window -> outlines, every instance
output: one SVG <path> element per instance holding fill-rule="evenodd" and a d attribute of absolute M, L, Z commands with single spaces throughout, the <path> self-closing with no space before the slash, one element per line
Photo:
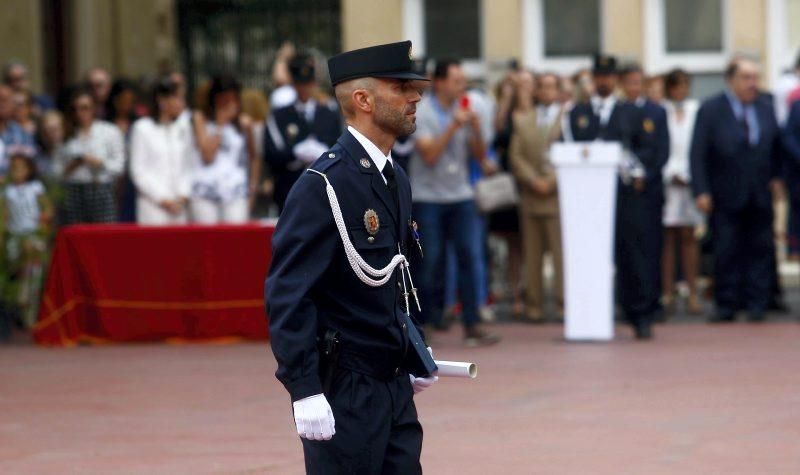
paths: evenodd
<path fill-rule="evenodd" d="M 483 29 L 481 19 L 481 13 L 485 0 L 403 0 L 403 37 L 412 41 L 414 58 L 453 58 L 461 60 L 466 74 L 469 78 L 483 78 L 486 74 L 486 68 L 483 60 Z"/>
<path fill-rule="evenodd" d="M 564 74 L 572 74 L 578 69 L 590 66 L 592 56 L 603 49 L 602 39 L 603 31 L 602 11 L 604 2 L 600 0 L 522 0 L 523 28 L 523 53 L 526 66 L 553 71 Z"/>
<path fill-rule="evenodd" d="M 431 0 L 425 1 L 424 10 L 424 20 L 425 42 L 427 46 L 427 55 L 436 58 L 441 58 L 472 59 L 481 57 L 481 26 L 479 18 L 480 0 Z"/>
<path fill-rule="evenodd" d="M 341 48 L 341 13 L 340 0 L 256 0 L 232 2 L 228 0 L 177 0 L 177 5 L 182 63 L 185 69 L 189 88 L 193 89 L 212 74 L 221 71 L 235 71 L 243 86 L 264 89 L 271 86 L 271 70 L 276 51 L 283 41 L 290 40 L 300 49 L 307 49 L 320 57 L 316 66 L 324 71 L 325 57 L 339 52 Z"/>
<path fill-rule="evenodd" d="M 546 57 L 590 56 L 594 54 L 600 50 L 600 0 L 543 0 L 542 5 L 542 13 L 544 29 L 544 48 Z"/>
<path fill-rule="evenodd" d="M 723 50 L 722 31 L 722 0 L 706 0 L 699 2 L 695 0 L 667 0 L 665 4 L 667 51 L 671 53 L 702 52 L 716 52 Z"/>
<path fill-rule="evenodd" d="M 693 73 L 717 73 L 723 70 L 731 51 L 729 38 L 728 15 L 730 0 L 645 0 L 643 12 L 645 19 L 645 67 L 649 72 L 658 73 L 677 67 L 681 67 Z"/>

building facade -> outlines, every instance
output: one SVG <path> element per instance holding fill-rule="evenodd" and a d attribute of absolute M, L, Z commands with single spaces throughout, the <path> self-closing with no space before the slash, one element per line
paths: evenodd
<path fill-rule="evenodd" d="M 592 53 L 602 51 L 641 63 L 649 73 L 660 73 L 679 65 L 695 76 L 697 88 L 712 90 L 720 85 L 725 61 L 736 52 L 758 57 L 764 66 L 764 87 L 774 86 L 780 74 L 794 63 L 800 44 L 800 0 L 305 0 L 301 1 L 259 0 L 3 0 L 4 15 L 0 16 L 0 61 L 20 60 L 30 66 L 35 89 L 51 91 L 80 78 L 90 66 L 103 66 L 116 75 L 139 77 L 169 67 L 191 68 L 200 77 L 213 66 L 247 70 L 254 77 L 250 86 L 269 86 L 267 77 L 261 85 L 253 82 L 268 74 L 270 54 L 284 37 L 326 54 L 383 42 L 412 39 L 415 57 L 456 57 L 464 59 L 469 74 L 490 84 L 512 59 L 537 70 L 548 70 L 567 74 L 589 65 Z"/>

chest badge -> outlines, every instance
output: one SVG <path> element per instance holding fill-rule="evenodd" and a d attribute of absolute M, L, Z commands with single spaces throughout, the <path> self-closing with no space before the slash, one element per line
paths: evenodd
<path fill-rule="evenodd" d="M 360 165 L 363 167 L 368 169 L 371 165 L 370 162 L 367 158 L 364 158 L 360 159 Z"/>
<path fill-rule="evenodd" d="M 372 236 L 376 235 L 380 227 L 380 221 L 378 215 L 373 209 L 369 209 L 365 211 L 364 218 L 364 224 L 367 231 Z"/>
<path fill-rule="evenodd" d="M 655 126 L 653 120 L 649 118 L 646 118 L 643 122 L 643 129 L 649 134 L 654 132 L 655 128 Z"/>
<path fill-rule="evenodd" d="M 580 115 L 582 116 L 578 117 L 577 122 L 578 127 L 583 129 L 588 127 L 589 123 L 589 117 L 585 115 Z"/>
<path fill-rule="evenodd" d="M 287 125 L 286 129 L 287 135 L 288 135 L 290 139 L 294 139 L 298 134 L 299 133 L 299 129 L 298 125 L 294 123 L 291 123 Z"/>

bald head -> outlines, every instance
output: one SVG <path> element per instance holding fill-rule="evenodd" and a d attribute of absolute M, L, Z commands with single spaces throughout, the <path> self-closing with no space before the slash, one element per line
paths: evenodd
<path fill-rule="evenodd" d="M 744 103 L 750 103 L 756 100 L 759 94 L 760 67 L 757 61 L 746 57 L 736 57 L 729 63 L 725 74 L 729 87 L 736 96 Z"/>

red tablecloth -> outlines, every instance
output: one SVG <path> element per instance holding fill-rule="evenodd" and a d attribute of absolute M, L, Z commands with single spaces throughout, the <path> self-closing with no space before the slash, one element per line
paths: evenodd
<path fill-rule="evenodd" d="M 34 340 L 41 345 L 70 346 L 79 343 L 98 343 L 114 341 L 157 341 L 211 340 L 231 338 L 264 339 L 268 333 L 263 301 L 263 287 L 270 260 L 272 227 L 254 224 L 241 226 L 140 227 L 135 225 L 83 225 L 63 228 L 58 234 L 44 291 L 38 323 L 34 329 Z"/>

